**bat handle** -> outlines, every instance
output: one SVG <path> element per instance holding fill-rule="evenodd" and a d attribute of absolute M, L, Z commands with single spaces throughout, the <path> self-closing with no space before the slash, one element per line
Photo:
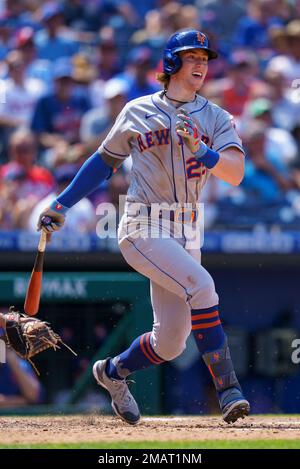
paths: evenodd
<path fill-rule="evenodd" d="M 41 230 L 41 234 L 38 247 L 38 251 L 43 252 L 45 251 L 46 243 L 51 241 L 51 235 L 50 231 L 49 233 L 45 232 L 47 231 Z M 50 225 L 53 221 L 51 217 L 47 216 L 43 216 L 41 221 L 41 225 L 44 226 L 46 226 Z"/>
<path fill-rule="evenodd" d="M 44 252 L 46 247 L 47 237 L 47 233 L 43 230 L 42 229 L 39 242 L 38 247 L 38 251 L 40 252 Z"/>

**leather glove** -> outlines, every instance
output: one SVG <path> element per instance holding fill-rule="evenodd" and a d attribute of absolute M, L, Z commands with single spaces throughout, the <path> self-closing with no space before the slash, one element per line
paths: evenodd
<path fill-rule="evenodd" d="M 20 357 L 29 361 L 33 366 L 38 374 L 40 374 L 31 360 L 31 358 L 49 348 L 53 348 L 55 351 L 60 348 L 61 344 L 67 347 L 72 353 L 76 354 L 71 348 L 64 343 L 59 335 L 53 331 L 49 325 L 44 321 L 21 314 L 10 307 L 9 313 L 1 315 L 5 320 L 5 324 L 6 342 Z"/>

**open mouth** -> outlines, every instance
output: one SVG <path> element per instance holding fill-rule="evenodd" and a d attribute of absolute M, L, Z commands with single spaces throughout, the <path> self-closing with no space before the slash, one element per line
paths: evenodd
<path fill-rule="evenodd" d="M 193 72 L 192 75 L 193 76 L 197 78 L 202 78 L 203 76 L 202 72 Z"/>

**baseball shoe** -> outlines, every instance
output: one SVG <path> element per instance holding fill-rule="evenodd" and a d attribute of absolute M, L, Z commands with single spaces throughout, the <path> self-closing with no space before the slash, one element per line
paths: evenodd
<path fill-rule="evenodd" d="M 225 422 L 229 423 L 233 423 L 240 418 L 243 418 L 249 414 L 250 410 L 250 405 L 248 401 L 244 397 L 242 393 L 237 387 L 232 387 L 225 390 L 219 394 L 219 400 L 223 418 Z"/>
<path fill-rule="evenodd" d="M 118 380 L 108 377 L 105 370 L 109 357 L 108 359 L 95 362 L 93 369 L 93 374 L 98 384 L 107 390 L 112 398 L 111 405 L 115 413 L 127 423 L 133 425 L 137 424 L 140 419 L 140 414 L 138 406 L 129 389 L 125 379 Z"/>

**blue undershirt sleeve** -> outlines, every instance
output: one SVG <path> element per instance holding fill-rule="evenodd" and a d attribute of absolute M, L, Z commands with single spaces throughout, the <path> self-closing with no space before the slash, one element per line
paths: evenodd
<path fill-rule="evenodd" d="M 72 181 L 62 193 L 57 198 L 55 202 L 61 204 L 64 210 L 60 210 L 60 212 L 65 212 L 84 197 L 96 190 L 105 179 L 109 179 L 113 172 L 113 168 L 107 165 L 103 160 L 99 152 L 97 151 L 85 161 Z"/>

